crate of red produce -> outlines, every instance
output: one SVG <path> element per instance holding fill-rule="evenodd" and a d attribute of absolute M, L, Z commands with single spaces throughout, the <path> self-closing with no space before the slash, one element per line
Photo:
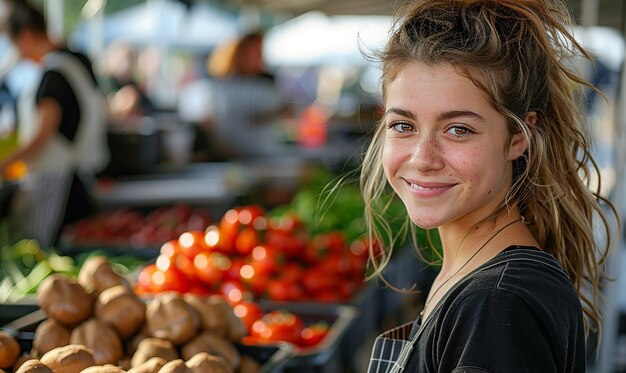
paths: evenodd
<path fill-rule="evenodd" d="M 369 244 L 363 239 L 349 240 L 343 232 L 335 231 L 311 235 L 296 215 L 268 216 L 262 207 L 253 205 L 228 210 L 218 223 L 203 230 L 188 231 L 161 246 L 160 254 L 153 265 L 147 266 L 139 275 L 136 290 L 141 294 L 169 291 L 190 292 L 205 294 L 221 293 L 234 303 L 242 299 L 267 299 L 279 301 L 350 303 L 364 283 Z"/>
<path fill-rule="evenodd" d="M 104 211 L 90 217 L 83 219 L 64 228 L 61 239 L 62 246 L 69 250 L 73 248 L 88 248 L 93 247 L 117 249 L 132 249 L 155 248 L 159 248 L 163 243 L 179 237 L 183 232 L 191 230 L 202 230 L 210 224 L 211 220 L 207 211 L 203 209 L 193 208 L 187 205 L 176 205 L 167 207 L 161 207 L 146 213 L 127 207 L 122 207 Z"/>
<path fill-rule="evenodd" d="M 286 371 L 311 372 L 323 372 L 342 371 L 347 366 L 340 348 L 345 342 L 348 332 L 358 316 L 358 311 L 355 307 L 347 305 L 293 302 L 283 302 L 263 301 L 258 304 L 251 302 L 244 302 L 234 306 L 234 313 L 243 320 L 249 331 L 249 335 L 243 338 L 242 343 L 261 345 L 278 341 L 290 342 L 296 346 L 295 355 L 287 364 Z"/>

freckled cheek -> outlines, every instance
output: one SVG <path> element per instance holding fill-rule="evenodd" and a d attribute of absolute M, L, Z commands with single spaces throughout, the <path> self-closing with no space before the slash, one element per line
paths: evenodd
<path fill-rule="evenodd" d="M 386 143 L 383 151 L 382 158 L 383 168 L 386 176 L 389 178 L 394 174 L 401 165 L 400 158 L 400 153 L 399 149 L 389 146 L 388 147 Z"/>

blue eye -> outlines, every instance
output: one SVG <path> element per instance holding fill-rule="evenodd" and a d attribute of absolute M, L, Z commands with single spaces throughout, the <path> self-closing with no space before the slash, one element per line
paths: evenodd
<path fill-rule="evenodd" d="M 465 137 L 475 132 L 469 128 L 465 126 L 459 125 L 453 125 L 445 132 L 455 137 Z"/>

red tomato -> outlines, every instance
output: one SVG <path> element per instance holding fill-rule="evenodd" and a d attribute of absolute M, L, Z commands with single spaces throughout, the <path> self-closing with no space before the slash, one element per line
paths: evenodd
<path fill-rule="evenodd" d="M 162 245 L 160 249 L 160 254 L 165 256 L 172 257 L 180 252 L 180 248 L 178 242 L 178 240 L 170 240 Z"/>
<path fill-rule="evenodd" d="M 330 289 L 325 289 L 327 290 L 320 291 L 314 294 L 314 297 L 315 301 L 325 303 L 334 303 L 339 302 L 346 299 L 342 298 L 342 294 L 338 291 L 340 290 Z"/>
<path fill-rule="evenodd" d="M 296 343 L 300 341 L 302 329 L 304 328 L 304 323 L 301 317 L 289 311 L 283 310 L 274 310 L 264 315 L 262 319 L 258 320 L 252 324 L 251 333 L 252 337 L 257 337 L 261 340 L 274 341 L 284 341 L 294 343 Z"/>
<path fill-rule="evenodd" d="M 207 296 L 213 294 L 213 292 L 208 287 L 201 283 L 197 282 L 192 282 L 188 291 L 188 293 L 190 293 L 201 296 Z"/>
<path fill-rule="evenodd" d="M 245 265 L 245 261 L 243 258 L 237 257 L 232 257 L 231 260 L 231 264 L 225 275 L 225 280 L 232 280 L 241 281 L 241 277 L 240 272 L 243 265 Z"/>
<path fill-rule="evenodd" d="M 242 283 L 237 281 L 225 281 L 220 287 L 220 292 L 229 304 L 232 306 L 244 301 L 248 301 L 253 298 L 251 293 L 245 289 Z"/>
<path fill-rule="evenodd" d="M 159 293 L 161 292 L 172 291 L 183 293 L 187 292 L 191 286 L 186 276 L 176 269 L 176 268 L 172 266 L 165 270 L 156 270 L 151 276 L 153 291 Z"/>
<path fill-rule="evenodd" d="M 339 295 L 342 300 L 346 300 L 350 299 L 354 296 L 356 292 L 359 287 L 359 283 L 358 283 L 354 280 L 348 279 L 344 279 L 339 285 L 339 292 L 338 290 Z"/>
<path fill-rule="evenodd" d="M 240 271 L 241 281 L 249 287 L 253 294 L 257 296 L 264 292 L 270 279 L 270 276 L 265 274 L 257 274 L 253 266 L 246 264 L 241 267 Z"/>
<path fill-rule="evenodd" d="M 345 252 L 348 247 L 349 247 L 348 243 L 347 238 L 344 232 L 340 231 L 334 231 L 324 234 L 329 250 L 333 253 L 338 253 Z"/>
<path fill-rule="evenodd" d="M 352 264 L 350 258 L 344 253 L 334 253 L 327 256 L 319 263 L 319 267 L 328 272 L 339 275 L 344 276 L 350 275 L 352 271 Z"/>
<path fill-rule="evenodd" d="M 241 225 L 247 226 L 251 226 L 257 229 L 265 229 L 267 224 L 264 222 L 265 218 L 265 211 L 263 207 L 259 205 L 248 205 L 240 208 L 238 216 L 238 220 Z"/>
<path fill-rule="evenodd" d="M 149 293 L 156 292 L 152 282 L 152 275 L 158 270 L 155 264 L 150 264 L 143 268 L 140 272 L 138 276 L 138 287 L 141 291 Z"/>
<path fill-rule="evenodd" d="M 235 246 L 236 252 L 243 256 L 251 254 L 252 250 L 259 244 L 259 235 L 257 231 L 253 228 L 244 228 L 238 235 L 235 242 Z"/>
<path fill-rule="evenodd" d="M 362 279 L 366 271 L 367 263 L 367 256 L 356 255 L 351 252 L 348 256 L 350 262 L 351 272 L 354 276 Z"/>
<path fill-rule="evenodd" d="M 303 274 L 305 270 L 301 265 L 295 262 L 288 262 L 280 271 L 279 278 L 286 281 L 295 282 L 300 282 Z"/>
<path fill-rule="evenodd" d="M 296 301 L 302 299 L 304 292 L 303 288 L 299 283 L 286 280 L 278 279 L 274 279 L 269 282 L 267 286 L 267 293 L 270 299 L 278 301 Z"/>
<path fill-rule="evenodd" d="M 179 237 L 178 241 L 181 253 L 191 259 L 193 259 L 199 252 L 203 250 L 203 245 L 205 233 L 202 231 L 190 231 L 182 233 Z"/>
<path fill-rule="evenodd" d="M 305 347 L 310 347 L 316 345 L 323 340 L 324 337 L 328 334 L 329 328 L 328 323 L 323 321 L 310 325 L 304 328 L 301 333 L 301 339 L 299 345 Z"/>
<path fill-rule="evenodd" d="M 227 253 L 235 253 L 235 242 L 237 238 L 239 232 L 241 228 L 241 225 L 238 218 L 240 209 L 236 208 L 237 209 L 231 209 L 226 212 L 220 221 L 219 226 L 219 247 Z"/>
<path fill-rule="evenodd" d="M 314 267 L 307 270 L 303 273 L 302 282 L 305 288 L 308 292 L 315 293 L 327 290 L 334 288 L 339 281 L 336 275 L 323 270 L 319 268 Z"/>
<path fill-rule="evenodd" d="M 229 268 L 230 268 L 231 262 L 229 258 L 223 254 L 218 252 L 201 252 L 196 255 L 193 262 L 195 269 L 195 275 L 209 286 L 214 286 L 220 282 L 224 277 Z"/>
<path fill-rule="evenodd" d="M 248 264 L 249 264 L 254 268 L 256 275 L 266 275 L 270 276 L 276 274 L 284 264 L 286 260 L 284 256 L 274 247 L 266 244 L 267 245 L 258 245 L 252 250 Z"/>
<path fill-rule="evenodd" d="M 193 260 L 185 255 L 177 255 L 172 258 L 174 266 L 182 273 L 188 277 L 191 281 L 196 280 L 196 271 Z"/>
<path fill-rule="evenodd" d="M 264 314 L 262 310 L 258 304 L 254 302 L 248 301 L 244 301 L 233 306 L 233 313 L 241 320 L 248 330 L 250 332 L 253 323 L 261 318 Z"/>
<path fill-rule="evenodd" d="M 306 237 L 291 232 L 280 230 L 270 230 L 265 234 L 264 239 L 267 244 L 275 247 L 289 257 L 296 258 L 302 255 L 306 247 Z"/>

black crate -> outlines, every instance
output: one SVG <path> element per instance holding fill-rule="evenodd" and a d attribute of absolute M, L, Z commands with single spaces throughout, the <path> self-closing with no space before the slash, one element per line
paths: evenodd
<path fill-rule="evenodd" d="M 15 303 L 0 303 L 0 327 L 8 323 L 31 313 L 39 309 L 39 307 L 36 303 L 34 297 L 31 299 L 25 299 Z"/>
<path fill-rule="evenodd" d="M 359 312 L 356 307 L 348 305 L 298 302 L 287 302 L 261 301 L 260 304 L 263 310 L 267 311 L 281 309 L 290 311 L 302 318 L 305 323 L 324 321 L 328 323 L 330 327 L 327 335 L 315 347 L 298 350 L 296 347 L 295 355 L 286 363 L 285 373 L 316 373 L 320 372 L 329 373 L 346 371 L 346 361 L 342 349 L 349 332 L 357 319 Z"/>

